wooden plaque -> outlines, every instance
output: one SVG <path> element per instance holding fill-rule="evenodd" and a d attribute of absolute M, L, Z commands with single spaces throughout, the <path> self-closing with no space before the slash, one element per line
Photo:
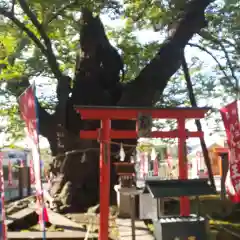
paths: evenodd
<path fill-rule="evenodd" d="M 138 137 L 141 138 L 147 138 L 151 137 L 152 123 L 152 118 L 151 114 L 145 113 L 141 113 L 141 111 L 138 115 L 137 123 Z"/>

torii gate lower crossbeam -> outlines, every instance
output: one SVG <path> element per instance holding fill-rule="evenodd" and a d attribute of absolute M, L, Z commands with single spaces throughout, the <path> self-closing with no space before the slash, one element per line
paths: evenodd
<path fill-rule="evenodd" d="M 186 159 L 186 147 L 185 142 L 188 137 L 196 137 L 203 138 L 203 132 L 198 131 L 190 132 L 185 129 L 185 123 L 186 119 L 199 119 L 204 118 L 205 113 L 210 109 L 208 108 L 131 108 L 121 107 L 75 106 L 76 110 L 80 115 L 81 119 L 88 120 L 101 120 L 100 136 L 99 133 L 99 129 L 91 131 L 80 131 L 80 138 L 85 139 L 93 139 L 100 140 L 100 162 L 99 166 L 100 170 L 100 223 L 99 240 L 107 240 L 108 238 L 109 205 L 110 191 L 110 143 L 111 139 L 133 139 L 138 137 L 137 129 L 134 131 L 111 130 L 111 120 L 130 120 L 137 121 L 139 114 L 147 114 L 152 116 L 152 118 L 159 119 L 176 119 L 178 124 L 178 129 L 174 131 L 151 132 L 151 137 L 156 138 L 178 138 L 179 177 L 181 179 L 188 179 L 188 169 Z M 180 197 L 180 214 L 187 217 L 190 213 L 190 205 L 188 197 Z"/>

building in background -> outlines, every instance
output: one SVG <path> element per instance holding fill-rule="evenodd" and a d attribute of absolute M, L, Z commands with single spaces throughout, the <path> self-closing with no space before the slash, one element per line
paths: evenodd
<path fill-rule="evenodd" d="M 22 162 L 24 165 L 25 166 L 29 166 L 30 161 L 31 157 L 31 150 L 29 149 L 18 149 L 4 148 L 0 150 L 3 152 L 3 164 L 4 166 L 8 165 L 9 159 L 13 165 L 14 164 L 18 165 Z"/>
<path fill-rule="evenodd" d="M 31 151 L 28 149 L 18 149 L 4 148 L 0 150 L 3 154 L 3 173 L 4 177 L 5 193 L 5 198 L 6 200 L 13 199 L 17 197 L 19 193 L 19 172 L 18 168 L 21 164 L 21 163 L 25 166 L 29 166 L 30 161 L 31 157 Z M 9 174 L 9 163 L 11 163 L 11 173 L 12 171 L 11 178 L 11 183 L 10 185 Z"/>
<path fill-rule="evenodd" d="M 201 175 L 203 176 L 207 174 L 207 169 L 205 164 L 202 150 L 200 146 L 196 148 L 193 151 L 188 154 L 188 161 L 191 162 L 192 168 L 192 173 L 191 171 L 192 177 L 193 178 L 197 178 Z M 225 147 L 224 146 L 224 144 L 220 145 L 219 143 L 212 143 L 208 145 L 207 146 L 208 152 L 209 154 L 212 171 L 214 176 L 221 176 L 221 160 L 219 156 L 215 153 L 215 148 Z"/>

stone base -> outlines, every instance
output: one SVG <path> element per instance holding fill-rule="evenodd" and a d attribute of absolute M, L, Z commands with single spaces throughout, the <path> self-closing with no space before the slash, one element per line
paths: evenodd
<path fill-rule="evenodd" d="M 162 216 L 164 213 L 164 199 L 155 199 L 148 193 L 144 193 L 139 196 L 139 219 L 143 220 L 158 219 L 158 216 Z"/>
<path fill-rule="evenodd" d="M 121 186 L 117 185 L 114 188 L 116 192 L 117 196 L 117 202 L 119 213 L 119 217 L 122 218 L 131 218 L 131 213 L 132 209 L 131 204 L 131 199 L 130 194 L 127 194 L 127 190 L 129 190 L 129 193 L 130 193 L 133 188 L 121 188 Z M 135 199 L 135 201 L 137 197 L 138 198 L 137 194 L 132 193 L 134 194 Z M 137 214 L 135 214 L 136 219 L 138 217 Z M 123 189 L 126 190 L 126 191 L 122 191 Z M 136 213 L 136 209 L 135 208 L 135 213 Z M 137 202 L 136 200 L 135 202 Z"/>

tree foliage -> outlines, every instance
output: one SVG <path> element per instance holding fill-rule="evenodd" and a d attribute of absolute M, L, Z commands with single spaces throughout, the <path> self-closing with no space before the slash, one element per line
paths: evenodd
<path fill-rule="evenodd" d="M 191 56 L 187 58 L 191 66 L 191 71 L 195 90 L 198 100 L 218 97 L 224 97 L 223 102 L 230 96 L 236 95 L 239 75 L 239 55 L 240 51 L 239 34 L 239 1 L 218 1 L 210 6 L 207 12 L 209 22 L 208 27 L 202 30 L 193 40 L 194 45 L 189 50 Z M 86 1 L 86 5 L 94 9 L 96 13 L 101 12 L 108 21 L 106 25 L 108 35 L 123 55 L 125 67 L 125 82 L 137 77 L 142 68 L 152 59 L 161 44 L 161 35 L 166 36 L 166 29 L 173 23 L 176 16 L 181 13 L 184 1 L 124 1 L 124 5 L 120 5 L 119 2 L 109 1 L 105 7 L 101 1 Z M 54 109 L 56 102 L 54 90 L 56 82 L 54 75 L 44 54 L 19 26 L 15 24 L 8 18 L 4 17 L 3 10 L 14 11 L 13 15 L 22 21 L 23 25 L 33 32 L 38 39 L 40 39 L 39 33 L 16 1 L 14 8 L 11 2 L 1 0 L 1 11 L 2 17 L 0 21 L 0 40 L 1 44 L 0 59 L 2 87 L 0 92 L 8 100 L 3 103 L 8 103 L 6 108 L 1 111 L 1 115 L 6 114 L 13 116 L 16 112 L 16 104 L 12 97 L 9 105 L 9 97 L 17 96 L 23 91 L 27 84 L 26 79 L 37 79 L 37 84 L 41 90 L 41 77 L 49 78 L 48 87 L 53 89 L 51 93 L 39 99 L 50 109 Z M 31 9 L 42 23 L 46 32 L 51 40 L 56 57 L 61 71 L 73 77 L 75 65 L 76 53 L 79 46 L 79 23 L 80 9 L 84 5 L 79 1 L 66 1 L 56 0 L 49 3 L 39 0 L 30 2 Z M 170 81 L 161 99 L 160 103 L 166 105 L 189 105 L 188 97 L 186 93 L 184 79 L 180 71 Z M 197 56 L 201 51 L 208 55 L 212 55 L 211 69 L 204 71 L 205 66 L 209 62 L 205 62 Z M 142 36 L 140 31 L 150 32 L 155 30 L 159 36 L 159 40 L 152 40 L 151 38 L 139 39 L 138 35 Z M 13 133 L 20 132 L 19 123 L 16 118 L 10 118 L 10 125 L 8 129 Z M 118 27 L 112 26 L 110 19 L 114 22 L 121 22 Z"/>
<path fill-rule="evenodd" d="M 63 170 L 68 159 L 64 154 L 77 148 L 85 149 L 89 147 L 96 147 L 97 143 L 79 141 L 78 133 L 80 128 L 89 129 L 96 128 L 99 124 L 95 122 L 85 123 L 77 118 L 73 108 L 74 104 L 93 105 L 150 106 L 154 105 L 165 106 L 190 106 L 185 79 L 180 68 L 184 49 L 189 64 L 194 90 L 199 105 L 211 105 L 210 101 L 205 99 L 219 99 L 220 103 L 236 97 L 239 91 L 238 79 L 239 75 L 239 14 L 239 5 L 238 1 L 182 0 L 125 0 L 121 2 L 113 0 L 107 1 L 53 0 L 49 2 L 41 0 L 22 0 L 10 1 L 0 0 L 0 54 L 1 104 L 1 115 L 8 116 L 8 132 L 14 133 L 15 138 L 21 136 L 22 123 L 19 118 L 16 98 L 22 93 L 32 80 L 36 81 L 38 92 L 38 103 L 40 122 L 40 133 L 49 140 L 52 153 L 56 158 L 55 167 L 60 175 L 64 172 L 65 176 L 64 181 L 83 182 L 82 188 L 86 188 L 86 181 L 95 182 L 87 177 L 93 162 L 81 161 L 80 165 L 72 166 L 72 170 L 84 165 L 86 171 L 81 173 L 80 179 L 75 176 L 70 176 L 67 170 Z M 113 122 L 113 127 L 118 129 L 124 127 L 132 128 L 132 124 Z M 89 158 L 96 158 L 96 154 L 89 153 Z M 216 101 L 212 101 L 212 106 L 216 108 Z M 77 155 L 75 162 L 81 157 Z M 110 46 L 109 39 L 114 47 Z M 59 146 L 64 146 L 62 150 Z"/>

